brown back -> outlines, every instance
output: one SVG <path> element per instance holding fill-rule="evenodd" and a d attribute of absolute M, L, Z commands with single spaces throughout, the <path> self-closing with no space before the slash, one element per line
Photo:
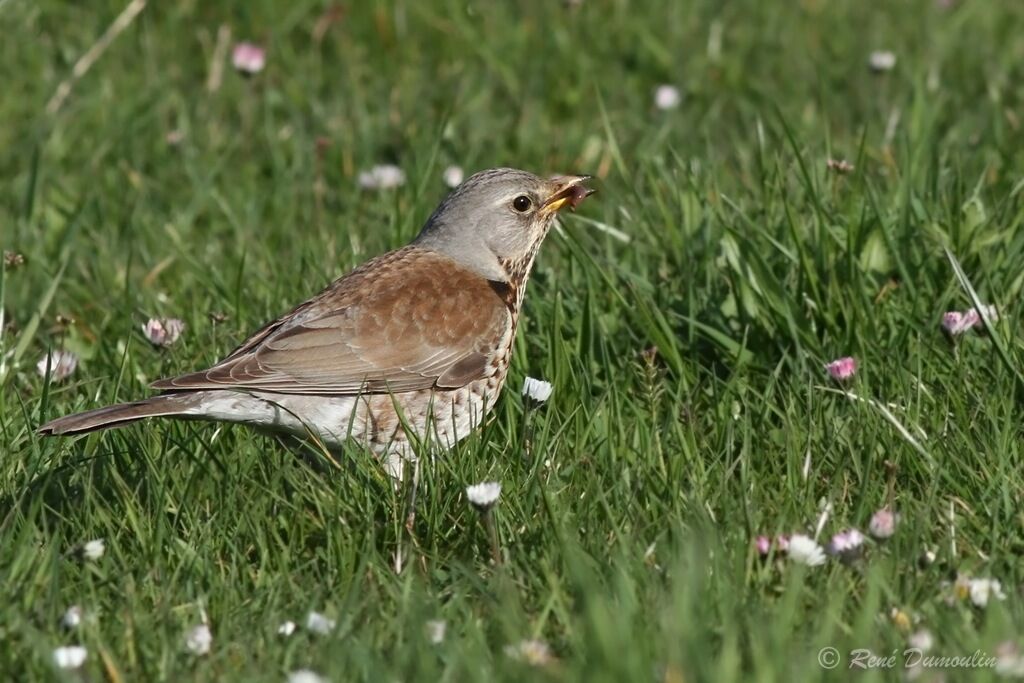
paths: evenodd
<path fill-rule="evenodd" d="M 490 356 L 511 322 L 510 310 L 489 281 L 444 256 L 420 247 L 409 246 L 370 260 L 276 321 L 261 329 L 221 362 L 209 369 L 153 383 L 154 388 L 169 390 L 232 388 L 308 394 L 345 394 L 395 392 L 432 388 L 456 388 L 488 375 Z"/>

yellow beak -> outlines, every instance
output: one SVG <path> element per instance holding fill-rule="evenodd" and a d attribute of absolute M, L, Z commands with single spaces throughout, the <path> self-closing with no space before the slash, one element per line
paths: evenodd
<path fill-rule="evenodd" d="M 560 176 L 550 179 L 556 188 L 550 197 L 544 201 L 540 210 L 548 214 L 554 213 L 567 205 L 573 211 L 588 196 L 596 191 L 582 184 L 593 177 L 588 175 L 580 175 L 578 176 Z"/>

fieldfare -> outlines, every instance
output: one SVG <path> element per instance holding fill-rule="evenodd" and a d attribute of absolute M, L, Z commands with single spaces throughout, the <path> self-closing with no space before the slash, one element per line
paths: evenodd
<path fill-rule="evenodd" d="M 588 176 L 559 176 L 545 180 L 522 170 L 496 169 L 477 173 L 455 188 L 439 205 L 412 243 L 364 263 L 285 315 L 260 329 L 228 356 L 210 368 L 155 382 L 152 386 L 163 392 L 148 399 L 100 408 L 52 420 L 38 429 L 46 435 L 69 435 L 116 427 L 150 417 L 239 422 L 267 432 L 302 438 L 314 437 L 333 452 L 341 452 L 348 439 L 366 446 L 379 457 L 393 476 L 401 476 L 403 461 L 415 457 L 410 440 L 429 438 L 448 449 L 471 432 L 492 408 L 505 383 L 521 305 L 535 256 L 561 207 L 575 208 L 592 191 L 583 185 Z"/>

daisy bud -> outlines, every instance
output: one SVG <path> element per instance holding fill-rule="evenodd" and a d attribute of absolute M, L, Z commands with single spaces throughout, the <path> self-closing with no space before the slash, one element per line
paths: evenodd
<path fill-rule="evenodd" d="M 869 523 L 869 533 L 875 538 L 884 540 L 890 538 L 895 532 L 896 527 L 899 521 L 899 515 L 895 513 L 888 507 L 883 507 L 874 513 Z"/>
<path fill-rule="evenodd" d="M 73 374 L 77 367 L 78 359 L 76 355 L 72 352 L 60 349 L 57 349 L 52 351 L 38 362 L 36 367 L 39 374 L 45 378 L 48 368 L 52 382 L 60 382 L 66 379 Z"/>
<path fill-rule="evenodd" d="M 162 347 L 168 347 L 175 343 L 179 338 L 186 325 L 179 319 L 159 319 L 151 318 L 142 326 L 142 330 L 148 341 L 155 346 Z"/>

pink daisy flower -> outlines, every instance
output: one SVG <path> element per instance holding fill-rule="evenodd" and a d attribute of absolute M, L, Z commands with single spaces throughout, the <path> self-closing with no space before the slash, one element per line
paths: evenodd
<path fill-rule="evenodd" d="M 237 43 L 232 52 L 232 63 L 235 69 L 241 73 L 250 75 L 258 73 L 264 69 L 266 54 L 264 48 L 252 43 L 246 42 Z"/>
<path fill-rule="evenodd" d="M 857 371 L 857 362 L 855 358 L 851 357 L 845 357 L 834 360 L 824 366 L 830 376 L 837 381 L 844 381 L 853 377 Z"/>
<path fill-rule="evenodd" d="M 866 539 L 864 535 L 856 528 L 852 528 L 836 533 L 832 538 L 828 546 L 828 550 L 831 554 L 839 556 L 843 559 L 853 559 L 859 554 Z"/>

